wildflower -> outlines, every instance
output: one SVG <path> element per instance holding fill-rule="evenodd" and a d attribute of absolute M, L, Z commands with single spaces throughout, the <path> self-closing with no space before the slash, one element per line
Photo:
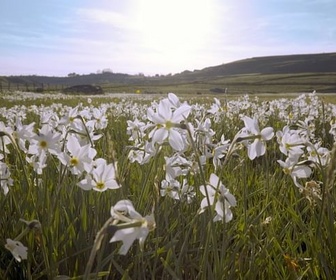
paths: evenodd
<path fill-rule="evenodd" d="M 165 196 L 167 195 L 172 198 L 176 200 L 180 200 L 180 189 L 181 187 L 180 182 L 175 179 L 169 178 L 171 179 L 167 180 L 168 179 L 166 175 L 166 179 L 161 182 L 161 186 L 160 193 L 161 196 Z"/>
<path fill-rule="evenodd" d="M 79 117 L 80 116 L 78 112 L 79 107 L 77 106 L 73 108 L 70 108 L 66 114 L 64 114 L 64 115 L 60 121 L 59 124 L 76 130 L 76 131 L 81 129 L 82 125 L 83 125 L 82 122 Z"/>
<path fill-rule="evenodd" d="M 132 147 L 128 155 L 129 160 L 133 163 L 133 162 L 137 162 L 142 165 L 149 162 L 149 160 L 157 154 L 160 149 L 160 147 L 157 147 L 151 142 L 146 141 L 144 145 L 145 146 L 138 145 L 134 147 Z"/>
<path fill-rule="evenodd" d="M 47 152 L 57 156 L 60 151 L 61 134 L 55 131 L 48 125 L 44 125 L 39 129 L 39 133 L 32 138 L 28 149 L 28 154 L 37 155 L 42 157 L 46 155 Z"/>
<path fill-rule="evenodd" d="M 304 153 L 302 149 L 304 148 L 304 141 L 300 136 L 297 131 L 293 130 L 290 130 L 288 126 L 285 126 L 282 131 L 279 131 L 276 133 L 280 151 L 287 156 L 297 155 L 301 155 Z"/>
<path fill-rule="evenodd" d="M 293 156 L 289 157 L 285 160 L 285 162 L 281 160 L 277 160 L 277 161 L 283 169 L 284 173 L 290 175 L 292 178 L 295 185 L 301 189 L 304 187 L 296 180 L 299 178 L 307 178 L 311 175 L 312 171 L 310 167 L 305 163 L 307 162 L 298 162 L 299 156 L 298 154 L 297 156 Z"/>
<path fill-rule="evenodd" d="M 201 207 L 199 213 L 203 213 L 206 208 L 214 204 L 215 204 L 215 210 L 217 214 L 216 215 L 213 220 L 216 222 L 217 221 L 225 220 L 226 223 L 232 220 L 233 216 L 231 209 L 232 206 L 236 206 L 236 200 L 234 196 L 225 187 L 219 179 L 218 176 L 213 173 L 210 176 L 210 181 L 206 186 L 202 185 L 200 187 L 200 191 L 205 197 L 201 202 Z"/>
<path fill-rule="evenodd" d="M 9 151 L 7 147 L 7 145 L 11 142 L 9 137 L 7 135 L 12 133 L 12 129 L 11 128 L 6 126 L 1 120 L 0 123 L 0 160 L 3 159 L 3 153 L 9 153 Z"/>
<path fill-rule="evenodd" d="M 35 133 L 33 131 L 35 123 L 33 122 L 28 125 L 23 125 L 21 121 L 22 120 L 18 118 L 16 119 L 15 130 L 13 131 L 13 135 L 16 140 L 17 140 L 18 144 L 18 145 L 22 151 L 26 152 L 28 151 L 26 147 L 26 141 L 34 137 L 35 135 Z"/>
<path fill-rule="evenodd" d="M 144 135 L 143 130 L 145 123 L 140 121 L 136 118 L 134 121 L 128 120 L 127 121 L 127 126 L 128 124 L 127 130 L 127 134 L 130 135 L 129 141 L 134 141 L 136 142 L 142 139 Z"/>
<path fill-rule="evenodd" d="M 9 191 L 9 186 L 12 186 L 13 184 L 13 180 L 10 176 L 10 172 L 8 166 L 4 163 L 0 161 L 0 187 L 3 189 L 4 195 L 8 195 L 7 194 Z"/>
<path fill-rule="evenodd" d="M 196 138 L 195 141 L 196 142 L 198 147 L 203 147 L 207 145 L 212 144 L 212 138 L 215 134 L 215 133 L 211 128 L 211 120 L 208 118 L 207 118 L 202 122 L 198 121 L 197 119 L 195 120 L 197 125 L 195 128 L 195 132 L 194 133 Z M 193 130 L 193 128 L 190 129 Z"/>
<path fill-rule="evenodd" d="M 143 250 L 145 240 L 150 231 L 154 230 L 155 226 L 155 221 L 153 213 L 151 215 L 143 217 L 135 210 L 133 205 L 131 201 L 127 200 L 121 200 L 115 204 L 115 206 L 111 207 L 111 215 L 115 220 L 124 222 L 124 223 L 113 226 L 116 230 L 113 236 L 110 240 L 111 244 L 113 242 L 122 241 L 123 244 L 119 250 L 119 254 L 126 255 L 129 249 L 135 240 L 139 239 L 140 250 Z"/>
<path fill-rule="evenodd" d="M 115 189 L 120 188 L 116 180 L 116 177 L 114 164 L 107 164 L 105 159 L 100 158 L 95 161 L 95 165 L 96 165 L 93 170 L 89 173 L 86 179 L 81 180 L 78 184 L 78 186 L 86 190 L 93 189 L 97 191 L 102 192 L 108 189 Z"/>
<path fill-rule="evenodd" d="M 58 155 L 61 162 L 65 165 L 69 166 L 71 173 L 75 175 L 78 175 L 85 171 L 90 172 L 92 168 L 93 159 L 97 153 L 95 149 L 91 148 L 90 144 L 84 145 L 86 146 L 81 146 L 78 139 L 74 135 L 70 135 L 66 145 L 68 153 L 63 152 Z"/>
<path fill-rule="evenodd" d="M 7 240 L 6 238 L 7 243 L 5 244 L 5 248 L 10 251 L 15 259 L 19 262 L 21 262 L 21 260 L 27 259 L 27 252 L 28 248 L 23 245 L 20 241 L 13 240 L 8 238 Z"/>
<path fill-rule="evenodd" d="M 248 141 L 247 143 L 248 147 L 248 157 L 252 160 L 256 158 L 265 154 L 266 150 L 265 142 L 273 138 L 274 134 L 273 128 L 271 127 L 267 127 L 263 129 L 260 131 L 257 119 L 255 118 L 250 118 L 246 116 L 243 119 L 245 126 L 242 131 L 240 137 L 244 138 L 248 138 L 254 140 L 252 144 Z"/>
<path fill-rule="evenodd" d="M 36 155 L 26 156 L 26 160 L 29 164 L 34 170 L 37 174 L 41 175 L 43 171 L 44 168 L 47 167 L 47 163 L 46 162 L 47 158 L 45 153 L 42 153 L 44 154 L 39 156 L 39 157 Z"/>
<path fill-rule="evenodd" d="M 181 122 L 185 120 L 188 116 L 191 110 L 190 106 L 184 103 L 179 107 L 174 110 L 171 108 L 170 101 L 164 98 L 159 104 L 155 113 L 152 108 L 149 108 L 147 112 L 147 117 L 156 127 L 149 133 L 149 137 L 152 138 L 153 144 L 157 143 L 162 144 L 167 138 L 171 147 L 177 151 L 182 151 L 186 146 L 186 139 L 182 136 L 181 131 Z"/>
<path fill-rule="evenodd" d="M 222 160 L 225 156 L 230 146 L 230 140 L 225 140 L 224 135 L 222 135 L 221 138 L 220 142 L 217 144 L 212 153 L 213 155 L 213 163 L 216 171 L 221 165 L 222 163 Z"/>
<path fill-rule="evenodd" d="M 327 166 L 330 160 L 330 150 L 329 150 L 326 148 L 321 147 L 321 143 L 319 142 L 315 144 L 308 144 L 307 148 L 308 154 L 309 152 L 308 160 L 310 160 L 322 166 Z"/>
<path fill-rule="evenodd" d="M 186 202 L 190 204 L 195 196 L 195 193 L 192 186 L 189 186 L 189 185 L 186 179 L 183 179 L 182 185 L 178 180 L 169 177 L 166 174 L 166 179 L 161 182 L 161 186 L 160 193 L 161 196 L 165 196 L 167 195 L 172 198 L 176 200 L 188 201 Z"/>
<path fill-rule="evenodd" d="M 94 108 L 93 107 L 92 112 L 93 119 L 88 121 L 86 124 L 86 126 L 91 127 L 98 129 L 103 129 L 107 127 L 108 121 L 106 115 L 106 110 L 102 108 Z"/>
<path fill-rule="evenodd" d="M 302 194 L 307 198 L 311 205 L 313 205 L 317 202 L 316 201 L 322 200 L 321 191 L 321 183 L 313 180 L 305 183 L 305 187 L 301 189 Z"/>
<path fill-rule="evenodd" d="M 190 161 L 178 154 L 175 154 L 171 157 L 165 157 L 165 162 L 166 178 L 167 176 L 170 178 L 174 179 L 179 176 L 182 175 L 187 175 L 192 164 Z"/>

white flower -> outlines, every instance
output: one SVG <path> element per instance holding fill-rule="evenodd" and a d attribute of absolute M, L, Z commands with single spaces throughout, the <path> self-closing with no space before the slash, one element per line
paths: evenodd
<path fill-rule="evenodd" d="M 115 206 L 111 207 L 111 214 L 114 219 L 120 221 L 124 222 L 124 224 L 119 224 L 115 226 L 117 231 L 115 232 L 113 236 L 109 241 L 112 242 L 122 241 L 123 244 L 119 250 L 119 254 L 126 255 L 129 249 L 135 240 L 139 239 L 140 248 L 143 250 L 144 243 L 150 231 L 154 230 L 155 226 L 155 222 L 153 214 L 143 217 L 135 210 L 133 205 L 131 201 L 127 200 L 121 200 L 115 204 Z"/>
<path fill-rule="evenodd" d="M 304 153 L 302 149 L 304 148 L 304 141 L 300 136 L 296 130 L 290 130 L 288 126 L 285 126 L 282 131 L 279 131 L 276 133 L 280 151 L 284 154 L 288 156 L 292 156 L 301 155 Z"/>
<path fill-rule="evenodd" d="M 48 152 L 54 155 L 56 155 L 60 152 L 61 134 L 57 132 L 50 126 L 46 124 L 39 129 L 39 133 L 32 138 L 28 150 L 28 154 L 36 155 L 40 156 L 44 156 L 45 153 Z"/>
<path fill-rule="evenodd" d="M 87 122 L 86 125 L 86 126 L 98 129 L 103 129 L 107 127 L 108 121 L 105 110 L 103 108 L 97 109 L 99 108 L 93 108 L 92 111 L 92 115 L 93 119 Z"/>
<path fill-rule="evenodd" d="M 35 123 L 33 122 L 28 125 L 23 125 L 21 121 L 21 119 L 17 118 L 15 126 L 15 130 L 13 131 L 13 135 L 16 140 L 18 141 L 18 145 L 22 151 L 27 152 L 26 143 L 26 141 L 34 137 L 35 135 L 34 131 L 33 133 Z"/>
<path fill-rule="evenodd" d="M 225 220 L 226 223 L 232 220 L 233 216 L 231 209 L 232 206 L 236 206 L 236 200 L 234 196 L 225 187 L 219 179 L 218 176 L 213 173 L 210 176 L 209 184 L 205 186 L 201 184 L 200 189 L 201 193 L 205 196 L 201 202 L 200 212 L 198 213 L 203 213 L 207 207 L 211 206 L 211 205 L 215 204 L 215 210 L 217 214 L 216 215 L 213 220 L 215 221 L 220 221 Z"/>
<path fill-rule="evenodd" d="M 272 127 L 267 127 L 260 131 L 257 119 L 255 118 L 250 118 L 246 116 L 242 118 L 244 122 L 245 126 L 242 131 L 241 138 L 251 137 L 253 141 L 254 140 L 251 144 L 249 141 L 247 142 L 248 148 L 248 157 L 252 160 L 256 158 L 265 154 L 266 150 L 265 142 L 269 140 L 274 136 L 274 132 Z"/>
<path fill-rule="evenodd" d="M 65 165 L 69 166 L 72 174 L 77 175 L 82 174 L 83 171 L 90 172 L 92 168 L 93 159 L 97 153 L 95 149 L 91 148 L 90 144 L 85 145 L 81 146 L 78 139 L 74 135 L 70 135 L 67 142 L 66 146 L 68 153 L 62 153 L 58 155 L 61 162 Z"/>
<path fill-rule="evenodd" d="M 127 130 L 127 134 L 130 135 L 129 141 L 138 141 L 142 139 L 144 135 L 143 131 L 144 129 L 145 123 L 140 121 L 136 118 L 134 121 L 128 120 L 127 121 L 127 126 L 128 124 Z"/>
<path fill-rule="evenodd" d="M 120 188 L 116 180 L 116 177 L 114 164 L 107 164 L 105 159 L 100 158 L 95 161 L 95 167 L 88 175 L 86 179 L 84 179 L 78 183 L 78 186 L 86 190 L 88 190 L 92 189 L 97 191 L 102 192 L 108 189 L 115 189 Z"/>
<path fill-rule="evenodd" d="M 321 147 L 321 143 L 319 142 L 315 144 L 308 144 L 307 148 L 308 154 L 309 152 L 308 160 L 310 160 L 322 166 L 327 166 L 330 161 L 330 150 L 326 149 L 328 148 Z"/>
<path fill-rule="evenodd" d="M 221 140 L 216 146 L 213 150 L 212 154 L 213 156 L 213 163 L 216 171 L 222 164 L 222 160 L 227 152 L 227 151 L 230 146 L 230 140 L 225 140 L 224 135 L 222 135 L 221 138 Z"/>
<path fill-rule="evenodd" d="M 7 243 L 5 244 L 5 248 L 9 250 L 12 254 L 15 259 L 19 262 L 21 262 L 21 260 L 27 259 L 27 247 L 24 246 L 20 241 L 16 241 L 8 238 L 7 240 L 6 238 Z"/>
<path fill-rule="evenodd" d="M 0 122 L 0 156 L 0 160 L 3 159 L 4 156 L 2 155 L 5 153 L 9 153 L 9 151 L 7 147 L 7 145 L 11 143 L 10 138 L 5 134 L 10 134 L 12 133 L 12 129 L 11 128 L 6 126 L 1 120 Z"/>
<path fill-rule="evenodd" d="M 294 183 L 298 188 L 302 189 L 304 187 L 296 180 L 299 178 L 307 178 L 311 175 L 312 171 L 310 167 L 304 164 L 304 162 L 298 162 L 300 155 L 296 155 L 298 156 L 292 156 L 287 158 L 285 162 L 281 160 L 277 160 L 277 161 L 283 169 L 284 173 L 290 175 L 292 178 Z"/>
<path fill-rule="evenodd" d="M 147 115 L 148 119 L 154 123 L 156 127 L 149 133 L 149 137 L 153 139 L 152 140 L 153 144 L 157 143 L 162 144 L 167 138 L 171 147 L 177 151 L 181 151 L 185 149 L 186 145 L 186 139 L 182 135 L 180 125 L 180 123 L 186 119 L 191 111 L 191 107 L 184 102 L 181 106 L 174 110 L 171 105 L 171 100 L 165 99 L 161 100 L 155 113 L 152 108 L 148 108 Z"/>
<path fill-rule="evenodd" d="M 6 165 L 7 164 L 0 161 L 0 187 L 2 188 L 5 195 L 9 192 L 9 186 L 12 186 L 13 184 L 13 179 L 9 176 L 11 175 L 8 166 Z"/>

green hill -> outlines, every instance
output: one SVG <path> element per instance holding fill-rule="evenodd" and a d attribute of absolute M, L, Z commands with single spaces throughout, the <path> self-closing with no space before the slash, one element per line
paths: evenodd
<path fill-rule="evenodd" d="M 146 77 L 142 75 L 132 75 L 117 73 L 106 73 L 98 74 L 78 75 L 67 77 L 25 76 L 16 76 L 0 77 L 3 85 L 7 83 L 13 84 L 12 88 L 19 88 L 24 85 L 28 88 L 32 83 L 36 88 L 41 86 L 50 90 L 54 85 L 58 91 L 61 87 L 84 84 L 99 85 L 109 92 L 121 92 L 126 91 L 131 92 L 139 89 L 143 92 L 163 92 L 170 91 L 187 93 L 224 92 L 227 88 L 232 93 L 253 92 L 251 93 L 268 92 L 291 92 L 316 90 L 322 92 L 336 92 L 336 53 L 323 53 L 321 54 L 305 54 L 261 57 L 255 57 L 193 71 L 187 71 L 173 75 L 150 77 Z"/>
<path fill-rule="evenodd" d="M 323 54 L 312 54 L 290 55 L 277 56 L 257 57 L 245 59 L 229 63 L 211 67 L 209 67 L 191 72 L 187 72 L 175 75 L 175 77 L 191 77 L 201 79 L 211 79 L 233 75 L 256 74 L 288 74 L 311 73 L 325 73 L 336 72 L 336 53 L 325 53 Z"/>

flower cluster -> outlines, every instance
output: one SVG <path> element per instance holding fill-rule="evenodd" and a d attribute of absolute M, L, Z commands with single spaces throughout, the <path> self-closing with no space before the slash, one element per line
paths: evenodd
<path fill-rule="evenodd" d="M 117 170 L 117 161 L 113 158 L 112 163 L 99 156 L 96 146 L 108 125 L 108 115 L 127 117 L 127 128 L 128 142 L 127 157 L 130 162 L 144 165 L 151 162 L 157 157 L 162 157 L 164 176 L 160 176 L 158 187 L 159 200 L 172 199 L 173 203 L 197 203 L 198 215 L 206 212 L 212 215 L 209 221 L 218 222 L 230 222 L 233 218 L 237 202 L 233 193 L 238 190 L 226 183 L 224 170 L 232 156 L 244 160 L 255 160 L 266 155 L 269 143 L 278 147 L 277 153 L 281 155 L 276 161 L 284 172 L 310 201 L 320 199 L 320 184 L 314 176 L 314 170 L 322 170 L 327 167 L 330 161 L 330 151 L 325 145 L 323 137 L 316 137 L 316 125 L 319 121 L 319 101 L 315 94 L 302 95 L 290 102 L 286 99 L 261 103 L 251 102 L 247 95 L 237 100 L 226 101 L 223 105 L 216 97 L 210 106 L 183 102 L 174 93 L 169 93 L 167 97 L 157 101 L 152 101 L 149 106 L 122 100 L 118 103 L 101 104 L 98 108 L 80 104 L 74 108 L 57 104 L 47 107 L 30 106 L 21 110 L 15 107 L 7 109 L 0 108 L 0 162 L 0 186 L 3 194 L 7 196 L 15 182 L 12 176 L 13 167 L 8 159 L 13 151 L 19 154 L 37 178 L 41 178 L 49 163 L 53 163 L 60 179 L 68 177 L 75 178 L 77 186 L 84 190 L 102 192 L 108 190 L 121 188 Z M 153 214 L 143 217 L 135 209 L 131 201 L 124 199 L 115 204 L 111 209 L 111 215 L 113 219 L 111 242 L 123 241 L 119 254 L 126 254 L 134 241 L 138 239 L 142 249 L 148 235 L 156 226 Z M 18 240 L 7 239 L 6 248 L 11 251 L 17 262 L 27 258 L 27 251 Z M 336 140 L 336 106 L 324 106 L 325 111 L 331 113 L 323 118 L 323 125 L 330 123 L 329 135 Z M 281 128 L 269 126 L 271 116 L 276 115 L 283 121 Z M 27 123 L 27 115 L 33 113 L 39 115 L 39 121 Z M 228 127 L 218 129 L 223 123 Z"/>

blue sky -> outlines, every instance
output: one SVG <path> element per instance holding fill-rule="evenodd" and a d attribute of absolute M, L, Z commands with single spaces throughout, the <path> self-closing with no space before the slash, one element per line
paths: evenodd
<path fill-rule="evenodd" d="M 141 73 L 148 75 L 176 73 L 186 70 L 194 70 L 251 57 L 273 55 L 309 53 L 336 52 L 336 0 L 330 0 L 109 0 L 28 0 L 3 0 L 0 4 L 0 75 L 23 75 L 30 74 L 54 76 L 65 76 L 69 73 L 74 72 L 81 74 L 95 73 L 100 70 L 110 69 L 114 72 L 134 74 Z"/>

